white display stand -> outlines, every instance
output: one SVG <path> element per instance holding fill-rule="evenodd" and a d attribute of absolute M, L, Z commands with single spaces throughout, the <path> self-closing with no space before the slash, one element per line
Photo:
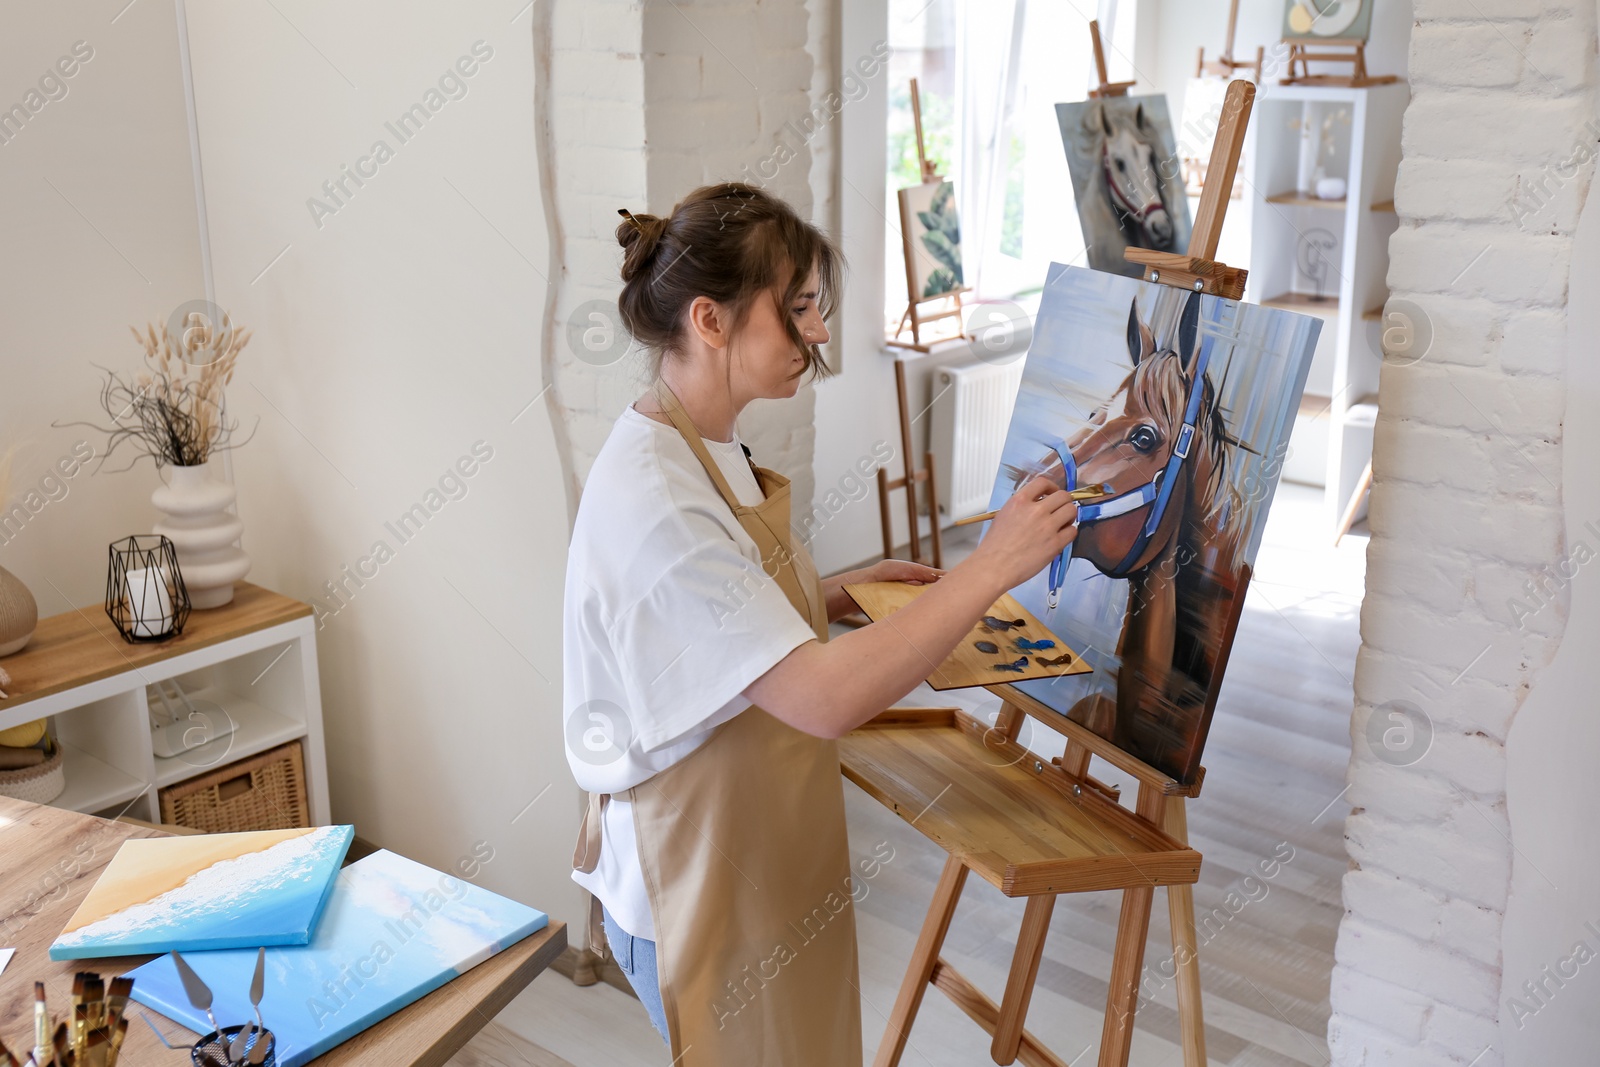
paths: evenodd
<path fill-rule="evenodd" d="M 129 668 L 33 696 L 13 688 L 11 700 L 0 700 L 0 730 L 48 716 L 65 758 L 66 790 L 48 804 L 89 814 L 132 816 L 159 823 L 158 790 L 297 739 L 301 741 L 312 825 L 327 825 L 330 816 L 314 622 L 310 605 L 298 604 L 305 614 L 203 644 L 154 661 L 140 660 L 137 651 L 161 646 L 124 646 L 116 652 L 129 658 Z M 145 686 L 171 677 L 194 699 L 221 703 L 235 723 L 234 733 L 170 758 L 158 758 L 153 751 Z M 212 612 L 193 612 L 186 627 L 185 639 L 203 633 Z M 32 646 L 2 662 L 23 680 L 15 665 L 34 650 Z M 290 606 L 298 603 L 266 593 Z"/>
<path fill-rule="evenodd" d="M 1388 242 L 1397 225 L 1392 196 L 1400 155 L 1401 117 L 1410 96 L 1404 82 L 1365 87 L 1262 85 L 1245 155 L 1249 161 L 1250 298 L 1264 305 L 1317 315 L 1325 321 L 1284 472 L 1285 478 L 1324 485 L 1326 521 L 1330 532 L 1336 527 L 1371 457 L 1374 407 L 1382 358 L 1383 310 L 1387 298 Z M 1327 174 L 1347 179 L 1344 199 L 1319 199 L 1307 188 L 1326 117 L 1347 113 L 1332 126 L 1333 151 L 1323 153 Z M 1324 275 L 1321 301 L 1305 265 L 1320 260 Z"/>

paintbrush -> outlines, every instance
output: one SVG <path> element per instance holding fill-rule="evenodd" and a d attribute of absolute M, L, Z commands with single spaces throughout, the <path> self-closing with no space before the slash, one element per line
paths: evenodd
<path fill-rule="evenodd" d="M 51 1055 L 51 1037 L 49 1016 L 46 1001 L 44 983 L 36 981 L 34 985 L 35 998 L 34 1013 L 34 1023 L 35 1029 L 33 1058 L 40 1067 L 49 1062 Z"/>
<path fill-rule="evenodd" d="M 1112 495 L 1114 491 L 1110 483 L 1098 483 L 1081 487 L 1070 491 L 1069 496 L 1075 502 L 1084 502 L 1096 500 Z M 995 510 L 957 520 L 951 526 L 962 526 L 992 520 L 1000 511 Z"/>
<path fill-rule="evenodd" d="M 220 1027 L 211 1011 L 213 996 L 212 991 L 175 949 L 170 953 L 173 958 L 188 999 L 197 1010 L 205 1011 L 214 1031 L 220 1032 Z"/>
<path fill-rule="evenodd" d="M 129 1024 L 125 1016 L 117 1020 L 116 1026 L 111 1030 L 111 1043 L 107 1058 L 107 1067 L 115 1067 L 120 1053 L 120 1049 L 125 1041 Z"/>
<path fill-rule="evenodd" d="M 65 1067 L 72 1062 L 69 1037 L 69 1025 L 65 1022 L 61 1022 L 58 1026 L 53 1036 L 53 1046 L 56 1057 L 56 1067 Z"/>
<path fill-rule="evenodd" d="M 107 1008 L 105 1025 L 109 1029 L 114 1028 L 125 1014 L 126 1006 L 134 984 L 134 980 L 126 977 L 118 977 L 111 980 L 106 1003 Z"/>

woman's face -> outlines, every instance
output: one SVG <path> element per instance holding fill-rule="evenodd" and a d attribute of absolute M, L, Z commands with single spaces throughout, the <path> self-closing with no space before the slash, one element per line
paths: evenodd
<path fill-rule="evenodd" d="M 830 336 L 817 304 L 818 275 L 814 267 L 796 300 L 789 307 L 779 308 L 777 300 L 781 293 L 757 298 L 752 304 L 746 321 L 733 345 L 734 373 L 742 376 L 752 398 L 789 398 L 797 392 L 806 362 L 789 336 L 782 316 L 789 316 L 808 345 L 826 344 Z"/>

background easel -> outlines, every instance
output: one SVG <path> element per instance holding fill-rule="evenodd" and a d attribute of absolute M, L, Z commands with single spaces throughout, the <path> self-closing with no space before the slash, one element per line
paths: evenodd
<path fill-rule="evenodd" d="M 1130 1054 L 1154 890 L 1167 889 L 1184 1066 L 1205 1067 L 1206 1059 L 1192 892 L 1202 857 L 1187 845 L 1186 800 L 1199 794 L 1204 768 L 1191 783 L 1179 782 L 1015 688 L 1004 683 L 985 687 L 1004 702 L 993 727 L 954 708 L 892 708 L 840 741 L 842 771 L 849 779 L 907 820 L 949 853 L 875 1060 L 874 1067 L 896 1067 L 907 1045 L 911 1027 L 929 985 L 937 987 L 992 1037 L 991 1056 L 996 1065 L 1022 1061 L 1032 1067 L 1068 1067 L 1023 1027 L 1056 898 L 1064 893 L 1120 889 L 1122 898 L 1098 1060 L 1100 1067 L 1125 1067 Z M 1245 272 L 1213 261 L 1255 91 L 1255 85 L 1239 79 L 1229 87 L 1188 255 L 1129 250 L 1128 259 L 1146 264 L 1146 280 L 1239 298 Z M 1027 900 L 1003 999 L 998 1005 L 938 956 L 970 870 L 1007 894 Z M 1064 752 L 1047 763 L 1016 740 L 1028 716 L 1065 738 Z M 1138 791 L 1133 812 L 1119 805 L 1119 792 L 1088 774 L 1093 755 L 1137 779 Z M 1231 647 L 1250 577 L 1247 568 L 1226 631 L 1224 648 Z M 1206 698 L 1214 705 L 1221 673 Z"/>
<path fill-rule="evenodd" d="M 1133 80 L 1122 82 L 1109 82 L 1103 44 L 1097 20 L 1090 20 L 1089 29 L 1099 84 L 1097 88 L 1088 91 L 1089 98 L 1100 98 L 1122 96 L 1126 95 L 1128 89 L 1137 83 Z"/>
<path fill-rule="evenodd" d="M 1352 87 L 1356 88 L 1397 82 L 1397 75 L 1370 75 L 1367 71 L 1364 54 L 1365 40 L 1358 38 L 1329 38 L 1315 41 L 1285 40 L 1290 47 L 1287 65 L 1287 75 L 1280 80 L 1282 84 Z M 1350 75 L 1311 74 L 1309 66 L 1311 62 L 1352 64 L 1352 71 Z M 1350 51 L 1312 51 L 1329 47 Z"/>
<path fill-rule="evenodd" d="M 1209 63 L 1205 60 L 1205 49 L 1203 45 L 1199 48 L 1195 77 L 1202 77 L 1211 74 L 1232 78 L 1237 71 L 1253 71 L 1255 83 L 1259 84 L 1262 78 L 1264 62 L 1264 46 L 1258 46 L 1254 63 L 1233 59 L 1239 0 L 1231 0 L 1224 49 L 1217 59 Z"/>
<path fill-rule="evenodd" d="M 897 359 L 895 363 L 895 375 L 904 476 L 890 480 L 884 467 L 878 467 L 877 479 L 884 558 L 891 558 L 894 553 L 890 500 L 890 492 L 904 488 L 906 496 L 909 536 L 909 555 L 912 562 L 923 563 L 919 525 L 917 484 L 926 482 L 930 518 L 931 566 L 942 569 L 942 547 L 934 454 L 930 451 L 924 453 L 924 469 L 916 470 L 911 460 L 911 417 L 909 411 L 905 364 Z"/>
<path fill-rule="evenodd" d="M 908 291 L 908 306 L 886 343 L 891 346 L 922 352 L 928 352 L 934 343 L 968 336 L 961 324 L 963 305 L 961 295 L 969 289 L 961 286 L 949 292 L 930 297 L 919 297 L 916 291 L 916 272 L 909 243 L 906 247 L 906 264 Z M 910 81 L 910 93 L 921 182 L 925 184 L 940 181 L 941 177 L 934 162 L 927 155 L 922 119 L 918 81 L 914 77 Z M 924 325 L 953 317 L 957 324 L 955 333 L 943 332 L 926 340 L 923 336 Z M 905 216 L 902 200 L 902 237 L 905 241 L 910 222 Z M 902 339 L 909 324 L 911 334 L 910 342 Z M 912 545 L 916 545 L 916 536 L 913 530 Z M 904 406 L 902 402 L 902 424 L 904 424 Z M 931 311 L 924 310 L 925 305 L 933 307 Z"/>

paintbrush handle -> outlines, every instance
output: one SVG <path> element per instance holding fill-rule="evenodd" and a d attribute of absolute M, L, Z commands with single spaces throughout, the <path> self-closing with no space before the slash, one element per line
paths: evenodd
<path fill-rule="evenodd" d="M 1112 494 L 1109 487 L 1102 484 L 1098 484 L 1081 488 L 1070 491 L 1069 495 L 1074 502 L 1085 502 L 1101 499 Z M 999 511 L 995 510 L 957 520 L 950 525 L 958 527 L 991 520 L 998 515 Z"/>

